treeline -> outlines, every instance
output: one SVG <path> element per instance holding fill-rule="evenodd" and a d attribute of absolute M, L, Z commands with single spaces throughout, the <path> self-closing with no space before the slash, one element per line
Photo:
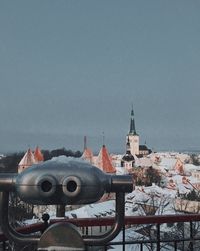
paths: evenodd
<path fill-rule="evenodd" d="M 18 165 L 20 161 L 23 157 L 25 153 L 26 152 L 17 152 L 19 153 L 14 153 L 0 159 L 0 172 L 17 172 L 18 170 Z M 47 150 L 42 150 L 42 152 L 44 157 L 44 161 L 48 160 L 54 157 L 57 157 L 63 155 L 69 157 L 81 157 L 82 153 L 80 151 L 76 151 L 68 150 L 64 148 L 59 148 L 61 149 L 56 149 L 51 151 Z"/>
<path fill-rule="evenodd" d="M 81 157 L 82 153 L 79 151 L 66 150 L 65 148 L 59 148 L 61 149 L 56 149 L 51 151 L 47 150 L 42 150 L 42 151 L 44 158 L 45 161 L 50 159 L 54 157 L 57 157 L 63 155 L 69 157 L 73 157 L 77 158 Z"/>

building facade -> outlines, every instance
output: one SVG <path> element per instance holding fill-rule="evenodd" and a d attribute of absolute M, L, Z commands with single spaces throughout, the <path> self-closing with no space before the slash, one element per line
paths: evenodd
<path fill-rule="evenodd" d="M 129 140 L 130 148 L 130 153 L 134 156 L 141 157 L 146 156 L 151 153 L 151 150 L 145 145 L 140 145 L 140 139 L 139 135 L 136 131 L 134 115 L 133 107 L 132 106 L 131 115 L 130 124 L 130 128 L 129 132 L 126 137 L 126 144 L 127 144 Z"/>
<path fill-rule="evenodd" d="M 129 132 L 126 138 L 126 142 L 128 142 L 129 140 L 130 146 L 130 151 L 133 156 L 135 155 L 139 155 L 139 136 L 136 132 L 134 116 L 133 106 L 131 112 L 130 128 Z"/>

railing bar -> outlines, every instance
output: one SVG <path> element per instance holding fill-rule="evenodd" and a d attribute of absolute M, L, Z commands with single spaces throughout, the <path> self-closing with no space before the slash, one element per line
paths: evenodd
<path fill-rule="evenodd" d="M 123 242 L 111 242 L 108 244 L 113 245 L 121 245 L 123 246 L 123 250 L 125 250 L 124 248 L 128 244 L 138 244 L 138 249 L 143 251 L 143 247 L 145 243 L 157 243 L 157 251 L 161 245 L 161 243 L 165 243 L 167 242 L 171 243 L 174 247 L 174 250 L 177 251 L 178 249 L 179 243 L 183 241 L 184 243 L 189 242 L 190 242 L 190 247 L 189 245 L 190 250 L 194 250 L 195 245 L 194 245 L 196 240 L 200 240 L 200 238 L 194 235 L 194 222 L 199 221 L 200 221 L 199 214 L 198 217 L 194 215 L 189 218 L 187 214 L 186 216 L 182 217 L 176 216 L 177 218 L 172 217 L 168 220 L 164 217 L 160 217 L 156 216 L 149 218 L 151 217 L 143 217 L 144 221 L 143 220 L 143 224 L 149 224 L 154 222 L 157 226 L 157 240 L 153 240 L 151 241 L 147 240 L 127 241 L 126 242 L 125 235 L 125 227 L 124 225 L 123 236 Z M 162 240 L 163 237 L 161 236 L 160 229 L 160 223 L 175 222 L 179 222 L 184 221 L 189 223 L 190 229 L 190 233 L 188 237 L 179 239 L 175 238 L 167 239 Z M 113 223 L 113 220 L 102 219 L 99 221 L 95 219 L 80 219 L 80 223 L 78 218 L 76 221 L 72 220 L 73 223 L 80 227 L 84 225 L 87 226 L 84 228 L 86 232 L 91 232 L 95 229 L 91 226 L 110 226 L 111 223 Z M 40 223 L 32 226 L 24 227 L 20 228 L 19 230 L 24 232 L 25 233 L 31 233 L 44 229 L 44 223 Z M 134 216 L 132 217 L 125 218 L 125 223 L 127 223 L 130 225 L 135 222 L 139 222 L 140 220 L 142 223 L 142 218 L 138 221 Z M 0 234 L 2 246 L 4 245 L 4 240 L 8 239 L 2 234 Z M 71 223 L 71 218 L 67 221 Z M 107 247 L 106 251 L 108 249 L 108 245 Z M 63 222 L 61 219 L 60 222 Z M 5 249 L 3 250 L 6 250 L 6 246 Z M 65 219 L 64 222 L 66 221 L 67 222 Z"/>
<path fill-rule="evenodd" d="M 181 242 L 183 241 L 188 242 L 192 240 L 190 238 L 180 238 L 178 239 L 167 239 L 159 241 L 162 243 L 167 243 L 167 242 L 171 243 L 176 242 Z M 138 241 L 134 240 L 136 241 L 126 241 L 126 244 L 141 244 L 141 242 L 146 244 L 147 243 L 155 243 L 153 244 L 157 243 L 157 240 L 136 240 Z M 109 245 L 120 245 L 120 244 L 122 245 L 123 244 L 122 241 L 117 241 L 119 242 L 109 242 Z M 200 240 L 200 238 L 194 238 L 193 240 Z"/>

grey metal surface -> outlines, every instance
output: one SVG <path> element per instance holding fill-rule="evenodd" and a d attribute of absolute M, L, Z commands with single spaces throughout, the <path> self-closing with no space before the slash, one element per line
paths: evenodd
<path fill-rule="evenodd" d="M 111 230 L 104 234 L 99 236 L 87 236 L 83 237 L 84 241 L 85 244 L 90 246 L 103 245 L 108 242 L 114 239 L 119 233 L 124 224 L 124 216 L 125 194 L 123 193 L 117 193 L 116 196 L 116 208 L 115 223 L 111 229 Z"/>
<path fill-rule="evenodd" d="M 90 164 L 82 162 L 77 162 L 73 160 L 66 163 L 60 163 L 51 161 L 42 163 L 29 168 L 17 176 L 16 181 L 16 190 L 19 196 L 23 201 L 34 204 L 89 204 L 97 201 L 102 197 L 105 192 L 131 192 L 133 189 L 133 185 L 131 176 L 125 175 L 110 175 L 105 173 L 98 168 L 90 165 Z"/>
<path fill-rule="evenodd" d="M 85 249 L 85 245 L 81 236 L 79 232 L 76 227 L 72 224 L 68 223 L 56 223 L 48 228 L 42 235 L 40 240 L 38 244 L 38 251 L 52 250 L 59 251 L 63 250 L 64 251 L 70 250 L 79 251 L 84 251 Z"/>
<path fill-rule="evenodd" d="M 111 178 L 105 174 L 99 169 L 92 166 L 86 163 L 82 163 L 74 161 L 71 161 L 67 163 L 61 163 L 50 161 L 29 168 L 17 176 L 16 183 L 16 189 L 19 196 L 22 200 L 34 204 L 86 204 L 94 202 L 100 199 L 111 182 Z"/>
<path fill-rule="evenodd" d="M 16 173 L 1 173 L 0 176 L 0 191 L 10 191 L 15 190 L 16 179 L 17 175 Z"/>

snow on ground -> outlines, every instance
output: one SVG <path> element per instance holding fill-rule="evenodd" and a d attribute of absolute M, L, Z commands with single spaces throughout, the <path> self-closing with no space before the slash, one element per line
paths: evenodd
<path fill-rule="evenodd" d="M 157 206 L 163 207 L 162 208 L 162 213 L 167 214 L 174 214 L 174 210 L 172 205 L 173 204 L 169 203 L 174 197 L 175 199 L 176 191 L 171 191 L 168 189 L 163 189 L 154 185 L 150 187 L 138 187 L 131 193 L 126 195 L 125 200 L 125 216 L 135 216 L 143 214 L 139 209 L 139 204 L 147 204 L 151 205 L 153 202 Z M 74 218 L 93 218 L 106 217 L 110 217 L 115 215 L 115 200 L 111 200 L 99 203 L 95 203 L 83 206 L 77 209 L 72 210 L 65 213 L 65 217 Z M 51 219 L 56 218 L 55 211 L 53 212 L 48 211 L 51 217 Z M 160 214 L 161 211 L 158 209 L 156 214 Z"/>
<path fill-rule="evenodd" d="M 168 189 L 163 189 L 155 185 L 152 186 L 148 187 L 136 187 L 136 189 L 131 193 L 127 195 L 126 196 L 125 214 L 128 216 L 139 215 L 145 215 L 145 213 L 142 209 L 142 205 L 146 205 L 158 207 L 155 214 L 157 215 L 162 214 L 175 214 L 173 204 L 172 202 L 176 195 L 176 191 L 172 191 Z"/>
<path fill-rule="evenodd" d="M 136 232 L 135 232 L 133 228 L 130 228 L 125 230 L 125 237 L 126 241 L 130 241 L 135 240 L 140 241 L 138 240 L 143 240 L 148 239 L 142 235 Z M 125 250 L 130 251 L 136 251 L 140 250 L 140 244 L 130 244 L 125 246 Z M 124 240 L 123 239 L 123 237 L 122 230 L 118 235 L 112 242 L 116 242 Z M 112 249 L 113 250 L 118 251 L 122 251 L 122 246 L 120 245 L 111 245 Z M 145 245 L 143 248 L 143 251 L 148 251 L 148 249 Z"/>
<path fill-rule="evenodd" d="M 86 205 L 82 207 L 65 213 L 65 216 L 71 218 L 92 218 L 97 217 L 95 218 L 104 217 L 109 217 L 114 215 L 115 213 L 115 200 L 110 200 L 105 202 L 92 204 Z"/>
<path fill-rule="evenodd" d="M 197 170 L 200 171 L 200 166 L 196 166 L 192 164 L 185 164 L 184 166 L 184 170 L 185 172 L 189 172 Z"/>
<path fill-rule="evenodd" d="M 125 229 L 125 240 L 128 241 L 141 241 L 148 240 L 148 237 L 146 237 L 143 235 L 135 231 L 135 228 L 128 228 L 130 229 Z M 141 250 L 141 248 L 140 244 L 129 244 L 125 245 L 125 250 L 128 251 L 136 251 Z M 163 243 L 161 243 L 161 251 L 170 251 L 174 250 L 174 247 Z M 123 237 L 122 230 L 118 235 L 112 242 L 119 242 L 123 240 Z M 124 248 L 120 245 L 111 245 L 113 251 L 122 251 L 123 249 Z M 152 250 L 151 245 L 151 244 L 146 243 L 148 244 L 143 244 L 143 251 L 147 251 Z M 156 251 L 156 244 L 153 244 L 153 245 Z M 180 251 L 178 248 L 177 251 Z"/>
<path fill-rule="evenodd" d="M 173 158 L 161 158 L 161 162 L 159 164 L 160 167 L 162 167 L 167 170 L 171 170 L 173 166 L 174 168 L 175 165 L 177 160 Z"/>

